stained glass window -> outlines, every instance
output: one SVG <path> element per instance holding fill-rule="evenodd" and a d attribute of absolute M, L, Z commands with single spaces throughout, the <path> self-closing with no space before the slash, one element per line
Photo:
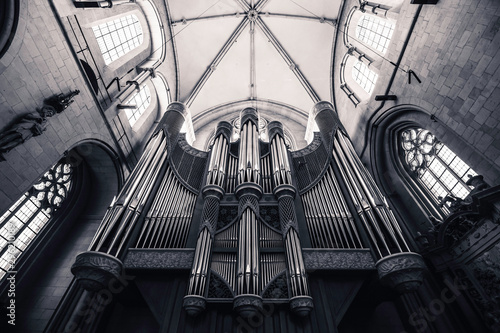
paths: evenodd
<path fill-rule="evenodd" d="M 475 176 L 478 174 L 444 144 L 438 141 L 434 135 L 427 130 L 420 128 L 410 128 L 402 132 L 400 138 L 402 147 L 404 154 L 404 162 L 415 175 L 418 179 L 437 201 L 449 195 L 457 198 L 464 199 L 470 192 L 470 188 L 465 184 L 470 176 Z"/>
<path fill-rule="evenodd" d="M 16 261 L 21 254 L 27 249 L 30 244 L 45 227 L 52 217 L 54 212 L 59 208 L 67 197 L 71 187 L 73 169 L 70 164 L 59 162 L 44 174 L 39 181 L 18 200 L 0 217 L 0 279 L 4 278 L 8 271 L 15 270 Z"/>
<path fill-rule="evenodd" d="M 101 51 L 106 65 L 111 63 L 132 50 L 142 44 L 143 40 L 142 28 L 137 16 L 132 14 L 99 25 L 92 28 Z"/>

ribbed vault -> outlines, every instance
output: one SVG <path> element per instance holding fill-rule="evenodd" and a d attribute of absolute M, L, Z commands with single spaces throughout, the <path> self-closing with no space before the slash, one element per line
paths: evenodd
<path fill-rule="evenodd" d="M 241 111 L 227 105 L 266 106 L 261 112 L 277 114 L 278 118 L 267 119 L 284 121 L 283 117 L 293 119 L 292 131 L 299 146 L 305 145 L 304 136 L 307 119 L 306 114 L 315 103 L 321 100 L 330 100 L 331 92 L 330 78 L 331 54 L 337 16 L 340 8 L 340 1 L 272 0 L 214 0 L 209 2 L 201 0 L 190 1 L 189 7 L 181 0 L 168 1 L 177 57 L 177 68 L 179 75 L 179 99 L 189 107 L 192 115 L 197 138 L 193 145 L 201 148 L 208 132 L 205 127 L 214 127 L 218 121 L 227 118 L 234 118 L 235 114 L 227 116 L 224 112 L 234 112 Z M 297 115 L 279 114 L 284 108 Z"/>

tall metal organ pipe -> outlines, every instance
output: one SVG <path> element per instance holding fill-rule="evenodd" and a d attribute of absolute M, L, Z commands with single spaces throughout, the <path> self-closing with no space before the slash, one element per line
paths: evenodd
<path fill-rule="evenodd" d="M 413 291 L 419 287 L 423 279 L 423 273 L 426 268 L 424 261 L 420 255 L 411 251 L 404 237 L 399 223 L 388 205 L 387 201 L 356 153 L 331 103 L 327 102 L 319 102 L 313 107 L 312 111 L 322 137 L 325 146 L 332 154 L 332 160 L 340 175 L 337 180 L 344 183 L 347 193 L 357 210 L 365 232 L 369 237 L 371 246 L 374 251 L 377 260 L 376 264 L 380 279 L 401 293 Z"/>
<path fill-rule="evenodd" d="M 258 203 L 263 191 L 260 185 L 260 158 L 258 124 L 258 116 L 256 110 L 252 108 L 246 108 L 241 113 L 241 125 L 238 173 L 238 185 L 234 191 L 239 202 L 238 213 L 240 217 L 238 247 L 238 258 L 236 284 L 236 294 L 233 305 L 235 311 L 244 317 L 248 317 L 257 313 L 262 307 L 262 299 L 260 295 L 259 278 L 260 280 L 259 263 L 259 234 L 258 221 L 259 207 Z"/>
<path fill-rule="evenodd" d="M 229 145 L 231 135 L 232 131 L 232 127 L 230 123 L 223 121 L 218 124 L 214 143 L 212 147 L 207 177 L 206 184 L 202 191 L 204 202 L 200 227 L 195 253 L 193 265 L 191 271 L 187 294 L 184 298 L 183 305 L 189 315 L 195 316 L 205 309 L 206 305 L 206 301 L 204 297 L 208 278 L 209 265 L 213 241 L 218 219 L 221 198 L 224 196 L 224 189 L 226 178 L 226 173 Z"/>
<path fill-rule="evenodd" d="M 151 195 L 156 183 L 164 176 L 159 174 L 165 170 L 164 166 L 167 162 L 169 154 L 178 140 L 180 131 L 188 111 L 182 103 L 174 102 L 169 105 L 167 110 L 148 144 L 137 165 L 131 174 L 117 197 L 113 200 L 98 229 L 92 241 L 88 251 L 78 255 L 71 269 L 80 285 L 86 290 L 95 291 L 107 287 L 109 283 L 115 279 L 120 281 L 120 277 L 123 272 L 123 265 L 122 261 L 134 230 L 138 227 L 138 221 Z"/>
<path fill-rule="evenodd" d="M 292 296 L 290 300 L 290 305 L 291 311 L 301 316 L 305 316 L 309 314 L 313 307 L 312 299 L 310 296 L 308 283 L 298 233 L 298 225 L 294 205 L 294 201 L 296 190 L 292 183 L 291 172 L 288 154 L 284 139 L 282 123 L 274 121 L 268 124 L 268 129 L 270 141 L 274 188 L 273 192 L 278 200 L 280 223 L 282 234 L 284 240 L 290 278 L 290 285 Z"/>

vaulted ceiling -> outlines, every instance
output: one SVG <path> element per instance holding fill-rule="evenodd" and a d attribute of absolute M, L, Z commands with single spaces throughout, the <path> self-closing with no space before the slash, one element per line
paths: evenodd
<path fill-rule="evenodd" d="M 298 109 L 305 115 L 318 100 L 331 100 L 331 78 L 332 50 L 336 21 L 340 7 L 340 0 L 329 1 L 323 0 L 196 0 L 168 0 L 173 32 L 173 42 L 176 50 L 179 82 L 179 99 L 188 106 L 194 120 L 199 115 L 226 105 L 241 102 L 256 106 L 266 102 L 276 105 L 293 106 L 290 110 Z"/>

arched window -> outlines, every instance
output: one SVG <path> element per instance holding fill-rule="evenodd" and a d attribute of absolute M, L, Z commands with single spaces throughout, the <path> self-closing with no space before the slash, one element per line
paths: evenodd
<path fill-rule="evenodd" d="M 73 169 L 71 165 L 63 162 L 59 162 L 43 175 L 39 181 L 29 190 L 0 217 L 0 280 L 3 279 L 9 270 L 14 267 L 17 259 L 27 248 L 44 227 L 50 220 L 57 209 L 61 207 L 71 189 Z"/>
<path fill-rule="evenodd" d="M 388 46 L 394 30 L 394 24 L 386 19 L 382 19 L 372 15 L 363 15 L 359 20 L 356 29 L 356 35 L 359 40 L 368 45 L 383 53 L 387 51 Z"/>
<path fill-rule="evenodd" d="M 377 80 L 378 76 L 376 73 L 369 69 L 367 65 L 360 61 L 357 61 L 354 65 L 352 69 L 352 75 L 354 80 L 369 94 L 371 94 Z"/>
<path fill-rule="evenodd" d="M 93 27 L 93 31 L 103 56 L 106 66 L 132 50 L 142 44 L 143 40 L 143 34 L 141 25 L 137 16 L 132 14 L 131 14 Z"/>
<path fill-rule="evenodd" d="M 400 139 L 404 162 L 411 172 L 412 171 L 418 180 L 432 195 L 436 202 L 439 202 L 439 197 L 443 198 L 449 195 L 458 198 L 463 199 L 469 194 L 470 188 L 465 184 L 469 177 L 478 174 L 471 168 L 445 145 L 437 140 L 435 136 L 427 130 L 415 127 L 409 128 L 401 132 Z"/>
<path fill-rule="evenodd" d="M 128 119 L 131 126 L 133 126 L 135 123 L 148 107 L 151 102 L 151 95 L 149 87 L 144 84 L 138 92 L 134 94 L 131 98 L 127 100 L 125 104 L 136 106 L 132 109 L 126 109 L 126 114 Z"/>

